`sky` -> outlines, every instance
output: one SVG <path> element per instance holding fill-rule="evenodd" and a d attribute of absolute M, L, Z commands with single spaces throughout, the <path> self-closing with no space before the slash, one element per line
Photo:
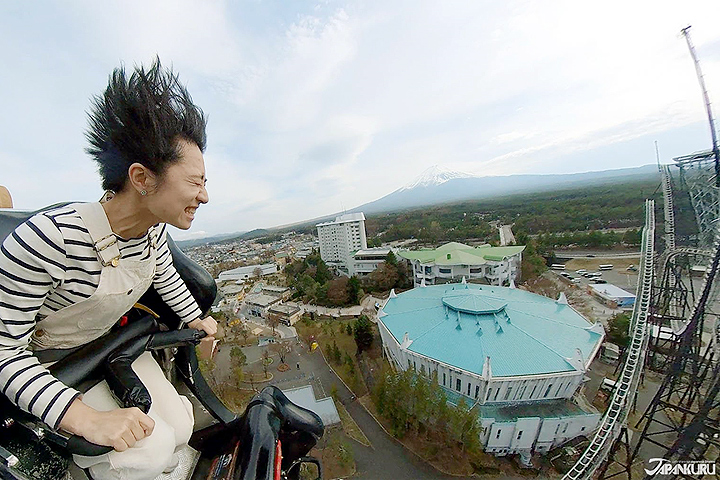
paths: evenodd
<path fill-rule="evenodd" d="M 114 1 L 76 1 L 0 2 L 0 183 L 10 188 L 16 208 L 33 209 L 62 201 L 95 201 L 102 195 L 96 166 L 84 152 L 87 115 L 91 97 L 102 92 L 112 69 L 150 63 L 156 55 L 176 72 L 209 119 L 205 157 L 210 202 L 199 209 L 191 230 L 172 232 L 177 240 L 283 225 L 329 215 L 373 201 L 405 185 L 434 164 L 476 175 L 553 174 L 615 169 L 656 163 L 655 140 L 663 163 L 671 163 L 673 157 L 712 147 L 707 118 L 693 64 L 680 30 L 689 24 L 711 99 L 720 99 L 720 3 L 716 0 L 559 1 L 486 0 L 304 1 L 127 0 Z"/>

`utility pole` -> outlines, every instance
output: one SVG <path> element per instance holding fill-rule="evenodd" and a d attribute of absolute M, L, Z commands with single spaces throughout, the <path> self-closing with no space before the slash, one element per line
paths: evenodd
<path fill-rule="evenodd" d="M 681 30 L 682 35 L 685 37 L 690 53 L 694 62 L 697 76 L 703 94 L 703 98 L 705 102 L 711 132 L 712 144 L 713 145 L 712 149 L 715 160 L 715 185 L 720 188 L 720 151 L 718 147 L 717 136 L 709 98 L 700 64 L 690 37 L 690 31 L 691 26 L 687 26 Z"/>

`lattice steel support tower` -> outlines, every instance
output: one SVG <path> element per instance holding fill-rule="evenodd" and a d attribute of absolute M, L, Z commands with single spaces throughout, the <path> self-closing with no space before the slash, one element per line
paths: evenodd
<path fill-rule="evenodd" d="M 636 426 L 642 426 L 641 436 L 631 456 L 635 459 L 643 445 L 648 442 L 662 449 L 663 457 L 669 460 L 692 460 L 717 459 L 719 443 L 718 420 L 720 416 L 720 364 L 718 338 L 718 316 L 708 308 L 715 297 L 720 259 L 720 242 L 715 242 L 713 258 L 705 276 L 701 292 L 693 308 L 692 314 L 679 338 L 679 344 L 666 376 L 658 391 Z M 707 336 L 702 338 L 705 324 L 711 325 Z"/>

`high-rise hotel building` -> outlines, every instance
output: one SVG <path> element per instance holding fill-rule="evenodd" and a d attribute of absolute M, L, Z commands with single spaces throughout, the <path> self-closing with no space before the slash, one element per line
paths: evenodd
<path fill-rule="evenodd" d="M 359 250 L 367 249 L 367 241 L 365 229 L 365 218 L 363 213 L 352 213 L 339 216 L 333 221 L 322 223 L 317 225 L 321 259 L 329 266 L 334 267 L 347 275 L 352 275 L 353 254 Z"/>

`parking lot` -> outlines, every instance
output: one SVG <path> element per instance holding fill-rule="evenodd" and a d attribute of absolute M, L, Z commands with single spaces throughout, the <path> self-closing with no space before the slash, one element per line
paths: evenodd
<path fill-rule="evenodd" d="M 615 285 L 634 294 L 637 286 L 638 274 L 637 269 L 640 259 L 639 255 L 635 257 L 609 258 L 608 257 L 596 258 L 577 258 L 569 260 L 565 264 L 565 271 L 574 278 L 580 278 L 580 285 L 586 287 L 591 282 L 589 278 L 583 277 L 575 272 L 578 270 L 584 270 L 587 272 L 596 272 L 601 273 L 600 278 L 608 283 Z M 599 265 L 612 265 L 612 269 L 600 271 Z"/>

